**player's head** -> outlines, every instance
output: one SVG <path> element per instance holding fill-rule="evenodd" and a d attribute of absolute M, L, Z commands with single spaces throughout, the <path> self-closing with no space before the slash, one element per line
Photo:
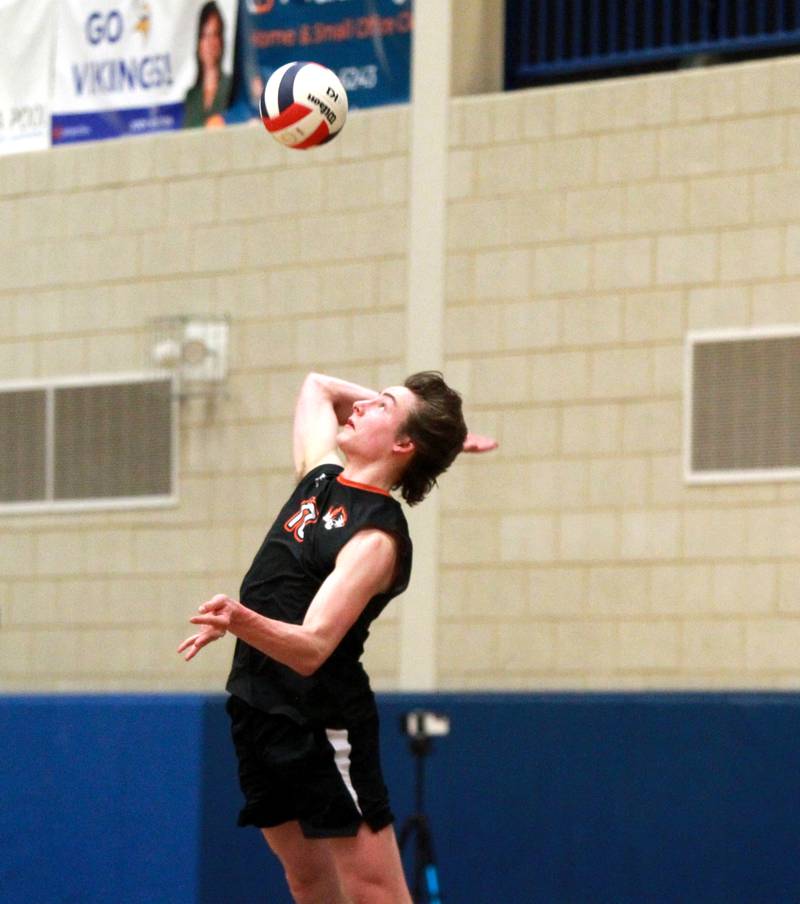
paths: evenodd
<path fill-rule="evenodd" d="M 337 437 L 338 445 L 350 461 L 385 462 L 390 479 L 410 506 L 420 502 L 436 483 L 437 476 L 446 470 L 461 450 L 467 431 L 462 412 L 461 396 L 447 385 L 440 372 L 428 371 L 409 376 L 402 386 L 390 386 L 373 398 L 355 402 L 351 416 Z"/>
<path fill-rule="evenodd" d="M 436 483 L 436 478 L 448 468 L 462 449 L 467 433 L 467 429 L 462 410 L 462 401 L 460 395 L 446 384 L 441 373 L 436 371 L 425 371 L 408 376 L 403 386 L 413 394 L 414 401 L 398 435 L 409 439 L 414 448 L 396 486 L 409 506 L 421 502 Z"/>

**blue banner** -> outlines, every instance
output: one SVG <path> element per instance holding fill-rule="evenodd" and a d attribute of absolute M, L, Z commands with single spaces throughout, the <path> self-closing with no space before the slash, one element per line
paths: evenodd
<path fill-rule="evenodd" d="M 105 112 L 92 112 L 69 114 L 54 114 L 52 118 L 53 144 L 90 140 L 98 140 L 117 137 L 121 135 L 135 135 L 180 128 L 183 117 L 184 103 L 176 103 L 155 107 L 137 108 Z"/>
<path fill-rule="evenodd" d="M 283 64 L 294 61 L 313 61 L 326 66 L 335 72 L 346 89 L 350 108 L 369 107 L 408 101 L 410 96 L 410 65 L 413 24 L 412 0 L 242 0 L 239 17 L 240 27 L 238 53 L 240 88 L 235 108 L 226 119 L 258 115 L 258 99 L 270 74 Z"/>

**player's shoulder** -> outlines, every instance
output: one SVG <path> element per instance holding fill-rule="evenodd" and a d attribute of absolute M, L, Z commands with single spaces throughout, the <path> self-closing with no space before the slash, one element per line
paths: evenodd
<path fill-rule="evenodd" d="M 326 462 L 319 463 L 310 469 L 302 476 L 298 482 L 298 487 L 305 487 L 317 488 L 336 479 L 337 476 L 343 471 L 343 467 L 340 462 L 331 460 Z"/>
<path fill-rule="evenodd" d="M 336 478 L 336 495 L 342 501 L 364 525 L 372 524 L 386 528 L 391 531 L 408 529 L 401 503 L 389 492 L 378 488 L 356 483 L 339 474 Z"/>
<path fill-rule="evenodd" d="M 395 535 L 380 528 L 366 527 L 353 534 L 343 546 L 337 558 L 337 564 L 347 563 L 370 562 L 371 566 L 380 569 L 394 569 L 400 552 L 399 547 L 400 541 Z"/>
<path fill-rule="evenodd" d="M 393 551 L 396 549 L 396 539 L 394 535 L 381 527 L 367 526 L 359 530 L 352 535 L 348 542 L 365 550 L 370 552 Z"/>

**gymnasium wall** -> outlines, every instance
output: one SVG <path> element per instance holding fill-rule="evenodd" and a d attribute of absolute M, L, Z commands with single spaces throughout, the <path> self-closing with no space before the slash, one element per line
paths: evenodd
<path fill-rule="evenodd" d="M 309 368 L 338 373 L 368 385 L 386 385 L 402 377 L 406 232 L 406 108 L 388 108 L 350 116 L 347 139 L 310 154 L 287 151 L 269 138 L 260 123 L 216 132 L 197 131 L 76 147 L 0 160 L 5 265 L 0 276 L 0 379 L 150 369 L 151 317 L 226 312 L 232 316 L 231 371 L 227 398 L 211 404 L 200 398 L 181 403 L 180 504 L 174 509 L 6 517 L 0 518 L 0 669 L 4 689 L 101 690 L 220 688 L 233 650 L 228 638 L 187 666 L 174 652 L 197 605 L 218 591 L 234 594 L 272 518 L 292 487 L 291 422 L 295 394 Z M 373 653 L 378 681 L 390 682 L 395 666 L 395 609 L 375 631 Z"/>
<path fill-rule="evenodd" d="M 800 632 L 800 488 L 791 482 L 690 488 L 682 480 L 683 338 L 688 329 L 800 323 L 800 225 L 800 59 L 791 58 L 457 101 L 452 107 L 448 239 L 448 368 L 466 390 L 477 419 L 497 431 L 502 447 L 496 458 L 464 461 L 444 486 L 443 592 L 439 660 L 442 686 L 524 688 L 797 687 Z"/>
<path fill-rule="evenodd" d="M 797 322 L 800 237 L 796 212 L 800 170 L 800 58 L 452 100 L 448 186 L 446 373 L 467 397 L 470 423 L 502 440 L 494 457 L 461 460 L 443 477 L 438 652 L 441 688 L 542 689 L 796 687 L 800 682 L 796 651 L 800 638 L 800 492 L 794 483 L 687 488 L 681 477 L 682 348 L 687 329 Z M 112 142 L 0 159 L 0 380 L 149 369 L 149 317 L 226 312 L 232 315 L 232 371 L 226 400 L 182 403 L 179 506 L 162 510 L 0 517 L 0 688 L 4 690 L 217 690 L 223 682 L 232 646 L 223 640 L 187 666 L 173 653 L 192 608 L 216 591 L 235 592 L 269 519 L 291 485 L 289 430 L 294 392 L 310 367 L 378 386 L 400 381 L 410 337 L 405 334 L 409 110 L 400 107 L 353 114 L 341 139 L 309 155 L 283 151 L 257 125 Z M 380 689 L 398 685 L 398 602 L 381 617 L 369 644 L 368 665 Z"/>

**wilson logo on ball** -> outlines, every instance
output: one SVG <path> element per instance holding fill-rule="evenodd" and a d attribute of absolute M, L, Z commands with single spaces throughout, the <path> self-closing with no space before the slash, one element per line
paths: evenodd
<path fill-rule="evenodd" d="M 268 80 L 260 99 L 260 112 L 265 128 L 280 143 L 293 149 L 305 149 L 328 142 L 341 131 L 347 115 L 348 103 L 346 91 L 337 77 L 330 69 L 314 62 L 291 62 L 277 69 Z"/>

